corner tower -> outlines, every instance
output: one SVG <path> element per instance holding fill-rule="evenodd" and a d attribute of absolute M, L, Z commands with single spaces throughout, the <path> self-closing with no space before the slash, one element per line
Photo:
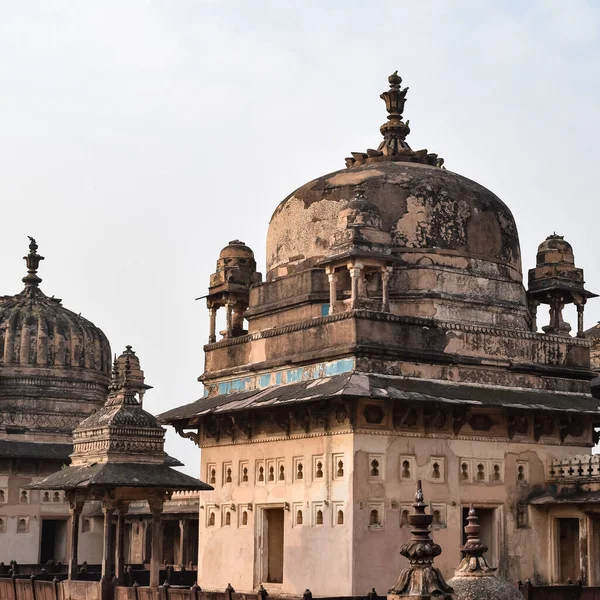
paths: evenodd
<path fill-rule="evenodd" d="M 529 506 L 530 497 L 546 484 L 546 464 L 575 452 L 590 453 L 598 403 L 590 396 L 590 342 L 583 337 L 571 337 L 563 326 L 538 334 L 534 319 L 535 288 L 528 297 L 523 285 L 518 233 L 511 211 L 496 195 L 473 181 L 444 168 L 442 159 L 426 150 L 413 151 L 406 140 L 411 128 L 403 116 L 407 90 L 395 72 L 383 97 L 388 113 L 379 148 L 351 154 L 345 169 L 314 179 L 288 196 L 274 212 L 268 231 L 266 282 L 245 277 L 241 297 L 248 298 L 247 332 L 229 327 L 217 341 L 214 328 L 205 349 L 204 398 L 163 414 L 161 419 L 201 446 L 202 477 L 214 487 L 201 510 L 199 574 L 203 589 L 221 589 L 229 583 L 239 592 L 265 587 L 282 594 L 300 594 L 309 585 L 315 596 L 363 595 L 374 584 L 390 587 L 400 565 L 394 549 L 410 538 L 409 515 L 415 480 L 428 481 L 435 541 L 450 549 L 436 564 L 449 576 L 459 560 L 460 536 L 472 502 L 482 521 L 482 536 L 500 573 L 512 579 L 552 580 L 548 513 Z M 236 555 L 226 562 L 213 548 L 236 547 Z"/>

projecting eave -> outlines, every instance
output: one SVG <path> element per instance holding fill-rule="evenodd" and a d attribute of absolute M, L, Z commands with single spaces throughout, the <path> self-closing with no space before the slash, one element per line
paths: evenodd
<path fill-rule="evenodd" d="M 166 412 L 157 417 L 160 423 L 182 426 L 195 425 L 204 416 L 230 413 L 338 398 L 368 398 L 397 401 L 437 403 L 475 407 L 499 407 L 518 410 L 557 411 L 562 413 L 595 415 L 600 422 L 600 401 L 587 394 L 571 393 L 521 388 L 463 384 L 444 381 L 388 376 L 355 372 L 335 376 L 254 390 L 202 398 L 194 402 Z"/>
<path fill-rule="evenodd" d="M 167 491 L 204 490 L 213 490 L 211 486 L 195 478 L 170 468 L 167 464 L 115 463 L 96 463 L 88 466 L 68 467 L 47 477 L 40 481 L 30 485 L 28 489 L 63 490 L 110 489 L 122 487 L 133 488 L 154 488 Z"/>

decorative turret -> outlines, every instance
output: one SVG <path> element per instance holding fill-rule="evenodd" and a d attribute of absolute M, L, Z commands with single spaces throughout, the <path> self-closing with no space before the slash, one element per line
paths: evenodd
<path fill-rule="evenodd" d="M 319 264 L 324 267 L 329 279 L 330 292 L 329 314 L 362 308 L 367 308 L 389 312 L 389 281 L 394 260 L 391 251 L 391 234 L 382 230 L 382 221 L 379 209 L 366 198 L 364 188 L 360 185 L 355 188 L 353 197 L 340 213 L 338 220 L 338 228 L 331 238 L 329 255 Z M 337 289 L 341 274 L 341 284 L 346 283 L 349 290 Z"/>
<path fill-rule="evenodd" d="M 464 530 L 467 536 L 467 541 L 461 548 L 463 558 L 455 572 L 455 576 L 448 582 L 453 588 L 457 600 L 472 600 L 476 598 L 484 598 L 488 600 L 523 600 L 523 596 L 518 589 L 505 580 L 495 575 L 496 568 L 489 565 L 484 556 L 488 549 L 486 545 L 482 543 L 479 537 L 480 527 L 474 508 L 471 504 L 467 519 L 468 523 Z"/>
<path fill-rule="evenodd" d="M 546 238 L 538 247 L 536 267 L 529 270 L 529 288 L 527 293 L 532 321 L 531 327 L 533 331 L 537 331 L 537 308 L 541 303 L 550 305 L 550 323 L 541 329 L 548 334 L 568 336 L 571 329 L 570 325 L 563 320 L 562 312 L 565 304 L 576 304 L 578 317 L 577 337 L 584 337 L 584 325 L 583 320 L 584 306 L 588 298 L 596 297 L 598 295 L 588 291 L 584 287 L 584 281 L 583 270 L 575 266 L 574 256 L 572 247 L 563 237 L 554 233 Z"/>
<path fill-rule="evenodd" d="M 402 121 L 408 86 L 401 90 L 402 79 L 396 70 L 388 79 L 390 89 L 379 95 L 385 102 L 388 113 L 388 121 L 379 128 L 384 139 L 376 150 L 372 149 L 367 149 L 366 153 L 358 152 L 352 152 L 352 157 L 346 158 L 346 166 L 351 167 L 386 160 L 413 162 L 421 163 L 441 167 L 444 161 L 436 155 L 425 150 L 413 151 L 405 140 L 410 131 L 409 121 Z"/>
<path fill-rule="evenodd" d="M 209 293 L 206 297 L 210 316 L 210 324 L 209 343 L 214 343 L 216 339 L 216 311 L 222 307 L 226 307 L 227 313 L 226 329 L 220 333 L 225 338 L 235 337 L 246 334 L 243 325 L 244 316 L 249 304 L 249 291 L 252 284 L 260 282 L 262 278 L 261 274 L 257 272 L 253 251 L 240 240 L 233 240 L 221 251 L 217 264 L 216 271 L 210 277 Z"/>
<path fill-rule="evenodd" d="M 408 516 L 408 522 L 412 527 L 411 531 L 412 536 L 408 543 L 402 546 L 400 553 L 409 560 L 409 566 L 402 571 L 396 585 L 388 591 L 388 600 L 397 600 L 404 598 L 413 600 L 428 599 L 433 596 L 441 600 L 448 600 L 452 598 L 453 590 L 451 586 L 447 584 L 441 572 L 433 566 L 434 558 L 440 555 L 442 551 L 440 546 L 434 543 L 430 536 L 430 527 L 434 517 L 425 513 L 426 506 L 420 479 L 417 484 L 417 492 L 415 497 L 414 512 Z"/>

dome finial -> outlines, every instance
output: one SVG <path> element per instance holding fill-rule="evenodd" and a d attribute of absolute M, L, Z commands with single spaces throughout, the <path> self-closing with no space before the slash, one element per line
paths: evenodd
<path fill-rule="evenodd" d="M 27 275 L 21 280 L 26 284 L 26 288 L 38 288 L 39 284 L 42 280 L 41 278 L 37 276 L 37 270 L 41 261 L 45 258 L 37 253 L 38 246 L 35 239 L 29 235 L 28 237 L 30 241 L 29 248 L 29 253 L 24 257 L 23 257 L 26 262 L 28 271 Z"/>
<path fill-rule="evenodd" d="M 475 573 L 481 574 L 483 572 L 488 573 L 497 570 L 490 566 L 483 555 L 489 549 L 485 544 L 480 541 L 479 534 L 481 529 L 473 504 L 470 504 L 467 519 L 468 524 L 464 528 L 467 538 L 465 544 L 461 547 L 461 551 L 464 552 L 464 557 L 456 571 L 457 575 L 461 575 Z"/>

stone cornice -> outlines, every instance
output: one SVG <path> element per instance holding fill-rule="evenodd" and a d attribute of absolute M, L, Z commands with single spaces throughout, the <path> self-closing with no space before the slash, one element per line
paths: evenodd
<path fill-rule="evenodd" d="M 376 430 L 364 428 L 352 429 L 348 428 L 331 431 L 326 431 L 274 436 L 222 442 L 207 443 L 203 442 L 199 443 L 199 448 L 209 448 L 286 441 L 311 438 L 350 434 L 359 434 L 429 439 L 448 439 L 492 443 L 496 442 L 534 446 L 570 446 L 582 448 L 588 446 L 579 442 L 570 442 L 566 441 L 562 443 L 558 440 L 544 440 L 540 442 L 525 439 L 521 440 L 504 436 L 486 436 L 454 435 L 450 433 L 430 433 L 414 432 L 402 430 Z"/>
<path fill-rule="evenodd" d="M 204 346 L 204 352 L 239 345 L 249 342 L 309 329 L 348 319 L 361 319 L 425 327 L 433 327 L 447 330 L 505 337 L 516 339 L 524 339 L 548 343 L 567 343 L 572 346 L 591 347 L 591 341 L 580 338 L 558 336 L 513 329 L 488 326 L 476 325 L 425 318 L 410 317 L 360 309 L 311 319 L 311 320 L 273 328 L 234 338 L 223 340 Z"/>

